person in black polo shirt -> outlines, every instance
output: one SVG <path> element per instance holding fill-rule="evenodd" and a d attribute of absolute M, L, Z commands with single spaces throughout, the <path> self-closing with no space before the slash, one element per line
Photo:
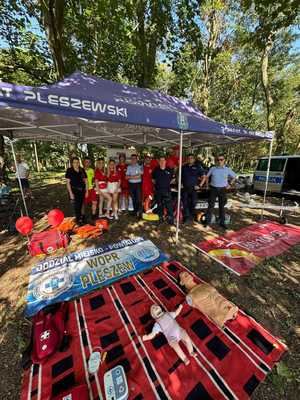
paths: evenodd
<path fill-rule="evenodd" d="M 193 154 L 189 154 L 187 162 L 182 168 L 182 173 L 183 195 L 183 200 L 184 222 L 186 222 L 190 217 L 195 218 L 195 207 L 197 199 L 197 195 L 195 187 L 199 184 L 199 178 L 204 175 L 204 170 L 200 166 L 195 163 L 195 158 Z"/>
<path fill-rule="evenodd" d="M 86 173 L 84 169 L 80 167 L 79 157 L 73 157 L 72 160 L 72 166 L 67 169 L 65 176 L 67 183 L 67 187 L 71 202 L 73 202 L 76 219 L 76 224 L 84 224 L 84 215 L 82 215 L 82 207 L 84 198 L 88 196 L 88 188 L 87 177 Z"/>
<path fill-rule="evenodd" d="M 170 184 L 174 176 L 173 170 L 166 167 L 166 159 L 163 155 L 159 159 L 159 166 L 155 168 L 152 174 L 153 181 L 155 186 L 155 195 L 157 202 L 158 209 L 158 213 L 161 223 L 163 219 L 164 209 L 165 207 L 167 211 L 168 224 L 173 225 L 174 223 L 172 201 Z"/>

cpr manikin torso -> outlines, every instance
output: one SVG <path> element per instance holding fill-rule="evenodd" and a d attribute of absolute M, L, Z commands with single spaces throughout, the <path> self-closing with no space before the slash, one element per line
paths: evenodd
<path fill-rule="evenodd" d="M 194 280 L 192 276 L 187 272 L 182 272 L 180 275 L 180 284 L 184 286 L 188 292 L 186 298 L 187 303 L 192 307 L 197 309 L 208 316 L 216 324 L 222 328 L 226 321 L 236 318 L 238 310 L 238 307 L 221 296 L 215 288 L 207 283 L 197 284 Z"/>

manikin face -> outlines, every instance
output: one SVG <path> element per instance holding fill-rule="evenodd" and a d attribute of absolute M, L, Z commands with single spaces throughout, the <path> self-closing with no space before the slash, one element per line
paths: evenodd
<path fill-rule="evenodd" d="M 192 275 L 191 275 L 187 272 L 182 272 L 182 274 L 181 272 L 179 276 L 180 278 L 180 285 L 181 285 L 185 286 L 193 283 L 193 279 Z"/>
<path fill-rule="evenodd" d="M 83 163 L 83 165 L 85 169 L 89 168 L 91 164 L 91 160 L 89 159 L 85 159 Z"/>
<path fill-rule="evenodd" d="M 157 319 L 163 315 L 164 313 L 164 312 L 160 306 L 156 304 L 153 304 L 150 309 L 150 313 L 152 317 L 152 318 Z"/>

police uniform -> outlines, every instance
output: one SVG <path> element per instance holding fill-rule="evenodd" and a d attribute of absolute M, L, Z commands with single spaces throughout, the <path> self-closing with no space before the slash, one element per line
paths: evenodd
<path fill-rule="evenodd" d="M 174 222 L 172 201 L 170 184 L 174 176 L 173 171 L 169 168 L 162 169 L 158 167 L 152 172 L 152 177 L 155 181 L 155 195 L 157 202 L 158 210 L 158 214 L 161 220 L 163 219 L 164 207 L 167 211 L 168 221 L 172 225 Z"/>
<path fill-rule="evenodd" d="M 200 177 L 204 174 L 204 170 L 199 166 L 194 163 L 191 165 L 187 164 L 182 167 L 182 174 L 183 194 L 183 198 L 184 218 L 185 220 L 192 216 L 194 216 L 195 212 L 195 207 L 197 199 L 197 194 L 195 188 L 199 183 L 198 181 Z"/>
<path fill-rule="evenodd" d="M 225 207 L 227 200 L 226 192 L 226 188 L 228 185 L 228 178 L 232 178 L 235 179 L 236 175 L 229 167 L 225 166 L 215 166 L 210 168 L 207 174 L 207 177 L 210 178 L 210 190 L 208 206 L 207 215 L 207 223 L 209 224 L 211 220 L 212 211 L 214 208 L 216 199 L 218 196 L 219 208 L 219 219 L 220 225 L 225 225 Z"/>

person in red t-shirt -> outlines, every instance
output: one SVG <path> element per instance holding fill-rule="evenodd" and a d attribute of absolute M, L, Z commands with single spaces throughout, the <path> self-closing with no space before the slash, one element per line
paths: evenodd
<path fill-rule="evenodd" d="M 112 199 L 112 204 L 113 214 L 115 219 L 118 220 L 118 201 L 119 193 L 121 189 L 121 177 L 117 170 L 115 161 L 114 160 L 110 160 L 108 166 L 108 179 L 107 190 L 110 195 L 111 193 Z"/>
<path fill-rule="evenodd" d="M 143 201 L 145 201 L 148 197 L 153 196 L 153 188 L 152 175 L 153 169 L 151 166 L 151 157 L 148 155 L 145 156 L 143 170 L 142 185 Z"/>
<path fill-rule="evenodd" d="M 112 202 L 112 197 L 107 191 L 107 176 L 105 175 L 104 168 L 105 165 L 104 158 L 99 158 L 96 162 L 96 166 L 94 179 L 95 181 L 96 191 L 99 195 L 99 217 L 103 217 L 103 204 L 105 199 L 107 203 L 107 207 L 105 216 L 110 219 L 111 219 L 110 214 L 110 210 Z"/>
<path fill-rule="evenodd" d="M 172 148 L 170 153 L 166 161 L 166 166 L 171 169 L 177 169 L 179 165 L 179 159 L 178 150 L 178 146 L 177 146 L 173 148 Z"/>
<path fill-rule="evenodd" d="M 154 171 L 155 168 L 159 166 L 159 163 L 157 159 L 153 158 L 151 158 L 150 165 L 152 170 Z"/>
<path fill-rule="evenodd" d="M 129 184 L 127 179 L 126 178 L 126 173 L 127 169 L 126 158 L 125 154 L 120 154 L 119 157 L 119 163 L 117 166 L 117 170 L 121 178 L 121 192 L 119 198 L 120 202 L 120 209 L 121 207 L 123 211 L 128 209 L 129 191 Z"/>

